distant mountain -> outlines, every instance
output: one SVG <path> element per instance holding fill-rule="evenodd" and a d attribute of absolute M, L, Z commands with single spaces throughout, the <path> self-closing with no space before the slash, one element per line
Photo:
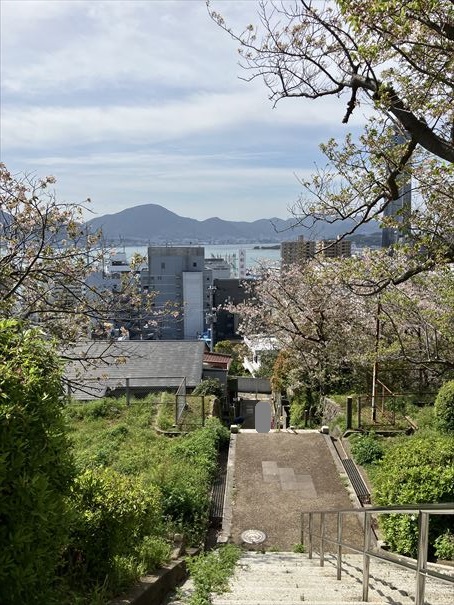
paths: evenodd
<path fill-rule="evenodd" d="M 317 222 L 313 228 L 301 225 L 293 227 L 294 219 L 283 220 L 278 218 L 262 219 L 250 222 L 242 221 L 229 221 L 214 217 L 202 221 L 180 216 L 156 204 L 146 204 L 126 209 L 115 214 L 109 214 L 92 219 L 86 223 L 91 232 L 101 229 L 107 243 L 121 243 L 126 245 L 171 244 L 191 244 L 266 243 L 278 243 L 282 241 L 296 239 L 300 234 L 309 239 L 333 238 L 350 229 L 353 223 L 349 220 L 339 223 Z M 377 222 L 360 227 L 358 233 L 370 234 L 379 230 Z"/>

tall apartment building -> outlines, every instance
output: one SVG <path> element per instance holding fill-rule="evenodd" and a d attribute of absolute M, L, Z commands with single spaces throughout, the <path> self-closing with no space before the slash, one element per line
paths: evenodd
<path fill-rule="evenodd" d="M 157 317 L 158 324 L 155 334 L 156 338 L 166 340 L 178 340 L 195 339 L 204 332 L 205 322 L 205 315 L 210 305 L 210 293 L 209 288 L 212 284 L 212 278 L 211 271 L 205 270 L 204 247 L 186 246 L 149 246 L 148 251 L 148 268 L 141 273 L 141 283 L 143 291 L 155 292 L 154 306 L 155 310 L 162 313 L 162 317 Z M 175 313 L 166 313 L 165 309 L 170 306 Z"/>
<path fill-rule="evenodd" d="M 322 240 L 318 241 L 312 240 L 305 240 L 303 236 L 299 236 L 298 240 L 292 241 L 281 242 L 281 258 L 283 266 L 295 263 L 300 263 L 314 257 L 317 254 L 321 255 L 328 258 L 351 256 L 351 241 L 346 239 L 338 240 Z"/>
<path fill-rule="evenodd" d="M 412 199 L 412 190 L 411 177 L 409 173 L 404 171 L 400 176 L 398 182 L 399 186 L 398 193 L 398 198 L 389 202 L 383 212 L 383 218 L 390 217 L 398 224 L 396 225 L 382 228 L 382 247 L 387 248 L 397 243 L 408 234 L 406 227 L 400 228 L 398 225 L 403 223 L 409 215 L 411 211 Z M 394 140 L 395 145 L 401 145 L 410 139 L 408 134 L 396 133 Z"/>
<path fill-rule="evenodd" d="M 316 250 L 316 242 L 312 240 L 305 240 L 303 236 L 299 236 L 297 240 L 291 241 L 285 241 L 281 243 L 281 260 L 283 265 L 289 265 L 295 263 L 299 263 L 314 257 Z"/>
<path fill-rule="evenodd" d="M 317 252 L 328 258 L 347 257 L 351 256 L 351 247 L 352 241 L 344 239 L 340 240 L 336 240 L 332 239 L 322 240 L 318 241 L 316 246 Z"/>

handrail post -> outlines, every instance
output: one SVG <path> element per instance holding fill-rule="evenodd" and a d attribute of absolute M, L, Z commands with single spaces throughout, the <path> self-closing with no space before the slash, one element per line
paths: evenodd
<path fill-rule="evenodd" d="M 312 560 L 313 552 L 312 540 L 313 528 L 313 514 L 311 511 L 309 514 L 309 521 L 308 526 L 309 524 L 308 531 L 309 535 L 308 544 L 308 558 Z"/>
<path fill-rule="evenodd" d="M 370 558 L 369 554 L 371 541 L 371 514 L 365 511 L 364 526 L 364 541 L 363 564 L 363 592 L 362 599 L 364 602 L 368 602 L 369 583 L 370 567 Z"/>
<path fill-rule="evenodd" d="M 341 580 L 342 566 L 342 530 L 343 516 L 339 511 L 337 514 L 337 571 L 337 580 Z"/>
<path fill-rule="evenodd" d="M 320 513 L 320 567 L 324 567 L 324 545 L 325 523 L 325 513 L 321 512 L 323 513 Z"/>
<path fill-rule="evenodd" d="M 427 568 L 428 546 L 429 513 L 421 511 L 419 511 L 418 522 L 418 531 L 419 529 L 418 543 L 416 581 L 416 586 L 415 605 L 424 605 L 425 583 L 426 578 L 425 573 Z"/>

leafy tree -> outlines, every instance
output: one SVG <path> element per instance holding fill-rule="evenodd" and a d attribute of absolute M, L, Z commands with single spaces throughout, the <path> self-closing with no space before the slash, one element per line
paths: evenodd
<path fill-rule="evenodd" d="M 74 475 L 72 460 L 62 418 L 63 399 L 60 363 L 50 344 L 43 340 L 42 333 L 35 329 L 25 329 L 17 320 L 0 320 L 0 519 L 0 600 L 4 605 L 22 603 L 46 604 L 54 588 L 55 573 L 62 549 L 66 542 L 70 517 L 66 501 Z"/>
<path fill-rule="evenodd" d="M 309 224 L 320 219 L 335 221 L 351 219 L 350 234 L 361 225 L 377 219 L 384 225 L 397 229 L 410 245 L 404 245 L 408 263 L 397 267 L 385 250 L 375 256 L 386 278 L 377 279 L 376 290 L 384 289 L 389 283 L 399 284 L 415 274 L 454 260 L 453 186 L 454 164 L 453 90 L 454 58 L 454 6 L 450 0 L 336 0 L 332 2 L 313 2 L 308 0 L 278 2 L 259 1 L 259 26 L 249 25 L 242 34 L 233 33 L 219 13 L 211 11 L 212 18 L 239 42 L 242 61 L 248 80 L 262 78 L 274 103 L 282 99 L 319 100 L 328 96 L 347 100 L 344 124 L 360 106 L 369 108 L 361 135 L 357 138 L 348 132 L 343 143 L 332 139 L 320 146 L 328 161 L 327 167 L 319 168 L 311 180 L 302 182 L 304 193 L 292 209 L 296 221 Z M 397 216 L 382 217 L 394 202 L 402 201 L 400 187 L 405 182 L 418 202 L 411 208 L 404 206 Z"/>
<path fill-rule="evenodd" d="M 215 346 L 214 351 L 220 353 L 224 353 L 232 356 L 232 360 L 228 374 L 234 376 L 239 376 L 243 375 L 247 372 L 243 366 L 243 359 L 246 353 L 247 349 L 243 343 L 233 343 L 227 340 L 223 340 L 218 342 Z"/>
<path fill-rule="evenodd" d="M 264 334 L 276 338 L 281 349 L 287 353 L 279 358 L 273 383 L 304 393 L 307 386 L 311 391 L 325 393 L 347 378 L 352 381 L 356 379 L 353 362 L 357 361 L 357 369 L 361 364 L 361 356 L 365 350 L 372 350 L 374 344 L 375 322 L 372 314 L 368 312 L 369 300 L 353 296 L 344 286 L 340 277 L 340 265 L 338 261 L 326 262 L 323 266 L 314 260 L 303 265 L 294 265 L 281 272 L 266 271 L 254 286 L 254 297 L 239 305 L 237 309 L 241 317 L 240 330 L 246 334 Z"/>

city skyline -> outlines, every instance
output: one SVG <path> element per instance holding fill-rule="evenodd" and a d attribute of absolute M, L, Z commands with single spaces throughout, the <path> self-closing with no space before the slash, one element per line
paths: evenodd
<path fill-rule="evenodd" d="M 307 179 L 317 163 L 325 165 L 317 145 L 330 137 L 341 138 L 348 130 L 341 122 L 345 109 L 344 103 L 331 98 L 313 103 L 296 99 L 280 101 L 274 109 L 262 81 L 243 82 L 244 73 L 238 64 L 237 43 L 211 21 L 204 1 L 158 0 L 151 2 L 98 1 L 94 2 L 2 0 L 2 49 L 2 105 L 1 158 L 12 172 L 29 172 L 37 176 L 54 175 L 57 179 L 56 191 L 59 199 L 78 203 L 90 197 L 95 215 L 115 213 L 134 205 L 156 203 L 178 214 L 202 220 L 215 216 L 228 220 L 253 220 L 266 217 L 289 218 L 289 207 L 297 201 L 302 189 L 298 179 Z M 241 31 L 247 24 L 257 22 L 257 3 L 228 0 L 212 4 L 235 30 Z M 348 128 L 355 130 L 363 121 L 359 111 Z"/>

